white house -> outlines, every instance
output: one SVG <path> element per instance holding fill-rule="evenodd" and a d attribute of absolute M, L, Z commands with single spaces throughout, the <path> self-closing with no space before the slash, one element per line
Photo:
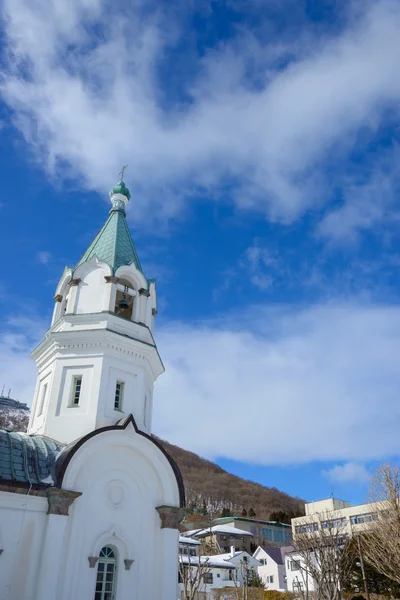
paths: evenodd
<path fill-rule="evenodd" d="M 312 577 L 310 576 L 305 568 L 305 561 L 299 554 L 295 552 L 290 552 L 285 555 L 286 582 L 287 586 L 287 591 L 292 592 L 302 592 L 308 589 L 309 593 L 316 591 L 316 586 Z"/>
<path fill-rule="evenodd" d="M 184 492 L 180 470 L 151 434 L 154 382 L 164 369 L 153 335 L 157 307 L 155 282 L 145 277 L 126 222 L 125 207 L 131 195 L 122 180 L 109 192 L 112 206 L 108 219 L 75 268 L 66 268 L 57 287 L 52 323 L 43 340 L 33 352 L 38 374 L 28 433 L 0 432 L 0 600 L 144 600 L 177 600 L 178 525 L 184 504 Z"/>
<path fill-rule="evenodd" d="M 252 573 L 256 573 L 260 563 L 248 553 L 244 551 L 237 551 L 232 547 L 231 552 L 227 553 L 208 556 L 190 556 L 184 555 L 179 557 L 181 564 L 185 565 L 192 570 L 196 570 L 199 563 L 206 566 L 206 572 L 203 577 L 202 583 L 198 589 L 199 595 L 206 600 L 212 600 L 213 596 L 213 590 L 227 588 L 243 587 L 245 578 L 251 580 Z M 184 598 L 183 590 L 184 586 L 180 578 L 181 597 Z"/>
<path fill-rule="evenodd" d="M 280 547 L 258 546 L 253 555 L 253 557 L 259 561 L 260 565 L 257 570 L 258 574 L 267 590 L 287 591 L 285 557 L 287 553 L 292 551 L 293 547 Z"/>

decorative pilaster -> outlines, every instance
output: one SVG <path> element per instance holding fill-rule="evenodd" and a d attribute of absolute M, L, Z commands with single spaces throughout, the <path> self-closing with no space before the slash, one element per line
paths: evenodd
<path fill-rule="evenodd" d="M 78 288 L 79 284 L 82 280 L 78 278 L 71 279 L 69 283 L 70 289 L 68 297 L 68 301 L 67 305 L 66 314 L 74 314 L 75 312 L 75 308 Z"/>
<path fill-rule="evenodd" d="M 184 516 L 185 512 L 183 509 L 176 507 L 163 505 L 156 508 L 160 516 L 161 522 L 161 528 L 175 529 L 179 529 L 179 524 L 182 520 Z"/>
<path fill-rule="evenodd" d="M 76 498 L 80 496 L 82 493 L 56 488 L 49 488 L 46 493 L 47 493 L 48 505 L 48 510 L 47 514 L 52 514 L 57 515 L 68 516 L 69 512 L 69 508 Z"/>
<path fill-rule="evenodd" d="M 115 307 L 116 298 L 117 290 L 117 285 L 119 281 L 118 277 L 112 276 L 105 276 L 104 278 L 106 283 L 104 296 L 103 311 L 108 312 L 113 312 Z"/>
<path fill-rule="evenodd" d="M 139 310 L 138 321 L 141 323 L 145 324 L 146 320 L 146 315 L 147 299 L 150 295 L 149 291 L 144 288 L 142 288 L 138 290 L 139 296 L 138 300 L 139 304 Z"/>

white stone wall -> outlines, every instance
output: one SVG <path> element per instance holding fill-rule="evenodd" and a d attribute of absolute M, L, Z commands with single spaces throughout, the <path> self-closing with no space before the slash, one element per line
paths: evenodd
<path fill-rule="evenodd" d="M 48 504 L 46 498 L 5 492 L 0 492 L 0 547 L 3 551 L 0 556 L 0 600 L 37 600 L 35 591 L 37 584 L 38 573 L 46 523 Z"/>

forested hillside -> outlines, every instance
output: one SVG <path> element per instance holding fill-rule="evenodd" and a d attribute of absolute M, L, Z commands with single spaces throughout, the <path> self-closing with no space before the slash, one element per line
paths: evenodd
<path fill-rule="evenodd" d="M 200 513 L 207 511 L 213 515 L 218 516 L 225 508 L 225 514 L 229 509 L 232 513 L 239 514 L 244 510 L 249 514 L 252 509 L 258 518 L 268 520 L 272 516 L 272 520 L 286 520 L 290 522 L 290 517 L 304 515 L 304 500 L 293 497 L 273 487 L 267 487 L 251 481 L 243 479 L 227 472 L 216 464 L 197 455 L 165 441 L 159 440 L 168 453 L 172 456 L 180 468 L 185 485 L 187 506 L 193 508 Z"/>

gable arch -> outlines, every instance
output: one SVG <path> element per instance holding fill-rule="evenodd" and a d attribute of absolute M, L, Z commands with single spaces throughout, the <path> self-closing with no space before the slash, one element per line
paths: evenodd
<path fill-rule="evenodd" d="M 172 458 L 157 440 L 150 435 L 138 429 L 133 414 L 119 421 L 114 425 L 100 428 L 89 433 L 64 448 L 57 458 L 55 472 L 56 470 L 56 481 L 57 487 L 63 488 L 68 477 L 69 468 L 77 452 L 88 442 L 93 438 L 108 432 L 116 432 L 126 430 L 129 426 L 132 427 L 135 433 L 143 438 L 150 444 L 149 449 L 153 448 L 156 452 L 158 459 L 164 466 L 163 473 L 166 473 L 169 467 L 172 471 L 173 476 L 178 489 L 180 509 L 185 507 L 185 494 L 183 480 L 178 466 Z M 165 482 L 161 481 L 165 493 L 166 493 Z"/>
<path fill-rule="evenodd" d="M 129 540 L 114 523 L 111 528 L 100 535 L 96 540 L 93 546 L 92 552 L 92 556 L 98 557 L 102 548 L 105 546 L 114 546 L 117 550 L 122 560 L 132 560 L 133 554 L 133 550 Z"/>

